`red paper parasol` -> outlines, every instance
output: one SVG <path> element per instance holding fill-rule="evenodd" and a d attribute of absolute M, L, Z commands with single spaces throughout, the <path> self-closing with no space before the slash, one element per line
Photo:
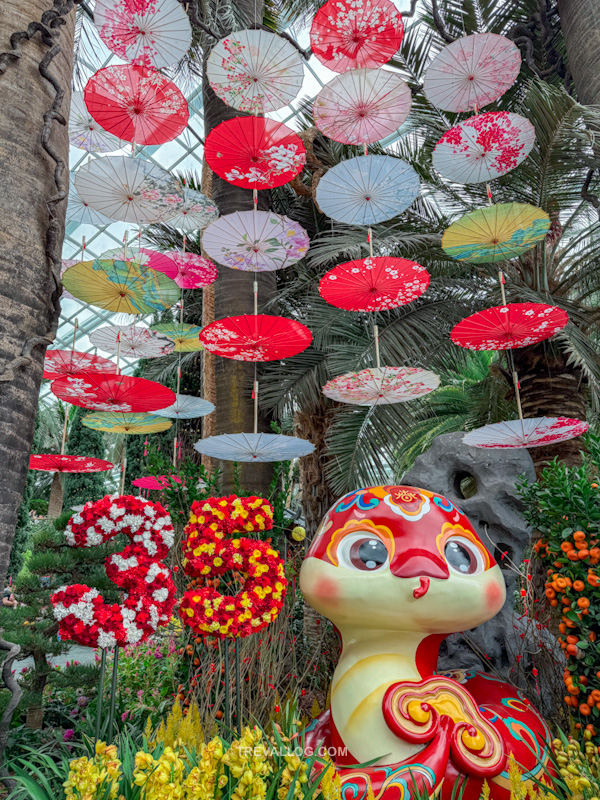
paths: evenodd
<path fill-rule="evenodd" d="M 89 372 L 116 373 L 116 365 L 108 359 L 103 357 L 86 353 L 68 350 L 47 350 L 45 356 L 43 378 L 53 380 L 64 375 L 69 375 L 74 373 Z"/>
<path fill-rule="evenodd" d="M 406 259 L 386 257 L 375 257 L 346 262 L 332 269 L 321 278 L 319 288 L 322 297 L 331 305 L 351 311 L 373 311 L 389 309 L 412 302 L 426 290 L 430 282 L 430 278 L 426 269 L 414 262 Z"/>
<path fill-rule="evenodd" d="M 305 350 L 312 342 L 312 335 L 308 328 L 297 321 L 278 316 L 264 315 L 245 315 L 217 320 L 205 327 L 200 335 L 200 339 L 206 350 L 226 358 L 243 361 L 270 361 L 291 357 Z"/>
<path fill-rule="evenodd" d="M 214 283 L 218 275 L 218 270 L 211 260 L 195 254 L 176 251 L 168 251 L 164 254 L 142 248 L 140 252 L 149 255 L 148 267 L 161 272 L 173 280 L 180 288 L 189 289 L 204 287 Z"/>
<path fill-rule="evenodd" d="M 48 454 L 36 454 L 30 456 L 29 469 L 52 472 L 71 473 L 85 473 L 105 471 L 111 470 L 115 465 L 108 461 L 92 457 L 72 455 Z"/>
<path fill-rule="evenodd" d="M 168 485 L 168 480 L 165 475 L 160 478 L 153 476 L 148 476 L 135 479 L 130 483 L 137 488 L 161 491 Z"/>
<path fill-rule="evenodd" d="M 288 127 L 272 120 L 259 117 L 239 117 L 223 122 L 211 131 L 206 139 L 204 154 L 209 167 L 226 181 L 234 185 L 249 189 L 267 189 L 280 186 L 292 180 L 303 168 L 306 158 L 305 148 L 300 138 Z"/>
<path fill-rule="evenodd" d="M 103 128 L 123 140 L 142 145 L 159 145 L 173 140 L 186 129 L 189 113 L 186 100 L 175 84 L 156 71 L 139 65 L 119 65 L 106 67 L 95 73 L 87 83 L 84 94 L 86 106 L 93 117 Z"/>
<path fill-rule="evenodd" d="M 561 309 L 550 305 L 534 303 L 514 303 L 483 310 L 464 319 L 455 326 L 451 333 L 452 341 L 459 346 L 473 350 L 504 350 L 527 346 L 550 338 L 565 327 L 568 321 L 568 314 Z"/>
<path fill-rule="evenodd" d="M 483 426 L 466 434 L 462 439 L 465 444 L 476 447 L 487 448 L 514 449 L 535 447 L 559 443 L 582 435 L 588 431 L 588 423 L 580 420 L 562 417 L 541 417 L 512 420 Z"/>
<path fill-rule="evenodd" d="M 116 412 L 144 412 L 151 411 L 171 405 L 177 399 L 174 392 L 158 383 L 149 380 L 120 375 L 102 375 L 90 373 L 79 373 L 79 374 L 64 376 L 52 382 L 51 391 L 62 400 L 78 406 L 99 411 Z"/>
<path fill-rule="evenodd" d="M 403 26 L 401 14 L 390 0 L 372 0 L 368 2 L 353 0 L 328 0 L 315 15 L 310 34 L 313 53 L 327 68 L 340 73 L 353 68 L 374 68 L 385 64 L 399 49 L 403 36 Z"/>

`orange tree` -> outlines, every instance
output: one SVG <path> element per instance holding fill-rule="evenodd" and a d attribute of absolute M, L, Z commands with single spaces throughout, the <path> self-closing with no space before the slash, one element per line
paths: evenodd
<path fill-rule="evenodd" d="M 530 484 L 524 480 L 518 487 L 525 504 L 525 517 L 538 538 L 533 548 L 546 567 L 545 599 L 560 617 L 558 642 L 565 655 L 564 681 L 566 689 L 565 702 L 571 709 L 578 728 L 586 727 L 600 745 L 600 481 L 598 477 L 600 461 L 600 438 L 588 435 L 588 449 L 580 466 L 569 467 L 555 459 L 542 472 L 538 480 Z"/>

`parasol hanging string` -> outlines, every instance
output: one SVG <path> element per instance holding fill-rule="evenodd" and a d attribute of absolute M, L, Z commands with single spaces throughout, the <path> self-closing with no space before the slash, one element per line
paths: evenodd
<path fill-rule="evenodd" d="M 503 271 L 499 269 L 498 277 L 501 291 L 502 305 L 506 307 L 506 303 L 505 288 L 504 289 L 505 282 L 505 277 Z"/>
<path fill-rule="evenodd" d="M 517 404 L 518 414 L 521 425 L 522 436 L 525 438 L 525 432 L 523 422 L 523 417 L 520 392 L 520 384 L 514 361 L 513 355 L 511 351 L 507 349 L 507 357 L 512 376 L 516 402 Z"/>
<path fill-rule="evenodd" d="M 126 450 L 124 449 L 121 465 L 121 472 L 120 491 L 120 495 L 124 494 L 125 479 L 127 464 Z"/>
<path fill-rule="evenodd" d="M 253 429 L 255 434 L 259 433 L 258 432 L 258 402 L 259 386 L 257 378 L 257 368 L 255 362 L 254 369 L 254 380 L 253 385 L 252 398 L 254 402 L 254 422 Z"/>
<path fill-rule="evenodd" d="M 493 200 L 492 195 L 491 188 L 489 183 L 486 183 L 486 188 L 487 192 L 488 202 L 489 205 L 493 205 Z"/>
<path fill-rule="evenodd" d="M 184 309 L 184 291 L 183 286 L 180 289 L 180 325 L 183 325 Z M 185 256 L 187 239 L 187 236 L 184 232 L 183 241 L 183 245 L 182 252 Z"/>
<path fill-rule="evenodd" d="M 373 254 L 372 235 L 372 230 L 370 226 L 368 228 L 368 241 L 369 245 L 370 257 L 373 258 Z"/>
<path fill-rule="evenodd" d="M 62 438 L 61 447 L 61 455 L 64 455 L 65 451 L 67 434 L 68 418 L 68 404 L 64 403 L 64 421 Z M 75 349 L 75 345 L 77 332 L 79 326 L 77 317 L 74 322 L 74 328 L 72 341 L 71 360 L 72 364 L 73 354 Z"/>
<path fill-rule="evenodd" d="M 258 200 L 258 194 L 257 189 L 252 189 L 253 195 L 253 210 L 257 212 Z"/>
<path fill-rule="evenodd" d="M 86 236 L 84 235 L 82 236 L 81 253 L 81 261 L 85 260 L 84 257 L 87 244 Z"/>
<path fill-rule="evenodd" d="M 377 369 L 381 368 L 380 358 L 379 341 L 379 329 L 377 324 L 373 324 L 373 330 L 375 346 L 376 363 Z"/>
<path fill-rule="evenodd" d="M 366 143 L 364 143 L 363 146 L 364 151 L 364 155 L 367 156 L 368 154 L 368 148 Z"/>
<path fill-rule="evenodd" d="M 119 375 L 120 373 L 120 365 L 121 343 L 121 333 L 120 330 L 117 336 L 117 353 L 116 374 Z"/>
<path fill-rule="evenodd" d="M 129 230 L 125 230 L 123 238 L 123 248 L 124 260 L 126 263 L 127 259 L 127 250 L 129 235 Z"/>
<path fill-rule="evenodd" d="M 257 316 L 258 310 L 258 286 L 257 275 L 254 271 L 253 289 L 254 305 L 254 315 Z"/>

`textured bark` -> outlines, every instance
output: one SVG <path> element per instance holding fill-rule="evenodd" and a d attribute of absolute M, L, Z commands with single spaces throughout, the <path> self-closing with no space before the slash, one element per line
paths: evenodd
<path fill-rule="evenodd" d="M 59 517 L 63 511 L 64 493 L 61 476 L 59 472 L 54 473 L 49 499 L 47 516 L 51 519 L 55 519 Z"/>
<path fill-rule="evenodd" d="M 248 432 L 253 432 L 253 412 L 252 389 L 255 371 L 255 365 L 223 358 L 215 358 L 216 434 Z M 221 266 L 219 276 L 214 286 L 214 319 L 253 313 L 253 274 Z M 233 186 L 213 174 L 212 185 L 212 197 L 222 215 L 252 209 L 252 191 Z M 214 94 L 205 77 L 203 87 L 205 135 L 223 121 L 240 116 L 247 116 L 226 105 Z M 242 466 L 241 481 L 243 488 L 257 494 L 262 494 L 267 490 L 273 471 L 269 464 L 246 464 Z M 276 288 L 276 279 L 274 273 L 260 273 L 258 277 L 259 305 L 273 298 Z M 233 490 L 233 463 L 224 461 L 219 464 L 223 472 L 223 492 L 227 493 Z M 248 8 L 247 14 L 250 24 L 255 13 L 258 21 L 262 21 L 263 3 L 244 3 Z M 269 208 L 269 192 L 259 191 L 258 206 L 261 211 Z M 267 420 L 259 418 L 259 431 L 269 431 L 269 425 Z"/>
<path fill-rule="evenodd" d="M 323 462 L 326 457 L 326 447 L 325 440 L 329 426 L 331 412 L 323 403 L 320 408 L 310 413 L 301 411 L 296 414 L 294 419 L 296 435 L 313 443 L 315 447 L 313 453 L 299 460 L 302 504 L 308 540 L 311 540 L 325 514 L 333 504 L 336 498 L 332 493 L 324 476 Z"/>
<path fill-rule="evenodd" d="M 566 355 L 547 343 L 540 343 L 539 345 L 515 350 L 513 353 L 520 384 L 523 417 L 562 416 L 585 420 L 587 406 L 585 394 L 586 383 L 581 371 L 568 364 Z M 575 465 L 581 463 L 581 450 L 583 446 L 581 437 L 546 447 L 531 448 L 530 452 L 538 474 L 547 462 L 557 457 L 567 465 Z"/>
<path fill-rule="evenodd" d="M 56 162 L 43 147 L 44 137 L 47 145 L 68 166 L 68 141 L 65 121 L 69 111 L 75 14 L 71 3 L 66 0 L 64 6 L 54 5 L 51 0 L 3 0 L 0 4 L 0 54 L 11 53 L 7 56 L 0 55 L 0 163 L 2 170 L 2 191 L 0 195 L 0 417 L 0 459 L 4 467 L 0 472 L 0 586 L 5 579 L 17 517 L 26 479 L 46 347 L 54 339 L 59 313 L 60 282 L 58 278 L 66 199 L 54 207 L 51 202 L 59 197 L 55 175 Z M 52 112 L 58 88 L 65 90 L 60 109 L 62 120 Z M 61 27 L 45 14 L 53 9 L 66 12 Z M 50 27 L 30 26 L 43 20 Z M 25 35 L 11 39 L 12 34 L 22 31 Z M 54 78 L 54 85 L 39 70 Z M 63 179 L 68 187 L 68 171 Z M 21 55 L 13 58 L 16 47 Z"/>
<path fill-rule="evenodd" d="M 596 0 L 558 0 L 561 25 L 566 44 L 569 69 L 577 91 L 578 100 L 585 105 L 600 105 L 600 71 L 598 67 L 598 54 L 600 50 L 600 3 Z"/>
<path fill-rule="evenodd" d="M 209 350 L 204 350 L 202 367 L 203 387 L 203 397 L 216 406 L 217 399 L 215 377 L 215 357 Z M 203 328 L 214 321 L 214 284 L 203 288 L 202 323 Z M 212 183 L 213 175 L 208 165 L 204 163 L 202 173 L 202 183 L 201 187 L 202 193 L 212 198 Z M 216 412 L 203 418 L 203 438 L 207 438 L 216 434 Z M 213 472 L 215 468 L 214 460 L 203 454 L 201 462 L 209 474 Z"/>

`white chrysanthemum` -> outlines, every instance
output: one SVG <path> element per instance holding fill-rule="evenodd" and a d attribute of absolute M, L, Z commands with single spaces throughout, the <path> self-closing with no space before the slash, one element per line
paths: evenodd
<path fill-rule="evenodd" d="M 153 599 L 158 602 L 165 602 L 168 598 L 169 593 L 167 588 L 160 588 L 162 589 L 155 590 L 152 594 Z"/>
<path fill-rule="evenodd" d="M 116 646 L 117 642 L 116 638 L 113 633 L 104 630 L 100 630 L 98 634 L 98 638 L 97 643 L 99 648 L 111 648 Z"/>
<path fill-rule="evenodd" d="M 112 519 L 117 519 L 125 514 L 125 509 L 120 507 L 115 504 L 113 504 L 110 508 L 109 514 Z"/>
<path fill-rule="evenodd" d="M 112 555 L 110 561 L 116 566 L 118 570 L 122 572 L 132 568 L 137 567 L 139 562 L 135 556 L 131 556 L 130 558 L 125 558 L 118 554 Z"/>

